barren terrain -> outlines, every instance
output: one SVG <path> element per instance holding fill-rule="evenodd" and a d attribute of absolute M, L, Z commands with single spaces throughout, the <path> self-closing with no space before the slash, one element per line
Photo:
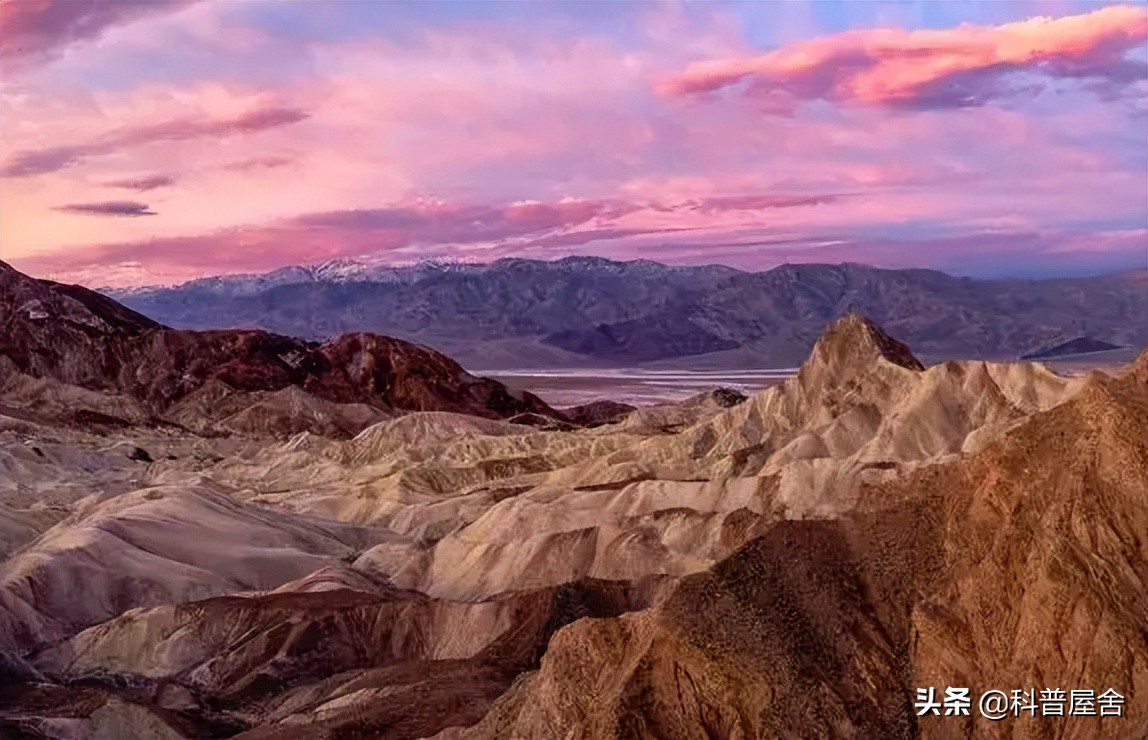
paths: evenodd
<path fill-rule="evenodd" d="M 676 403 L 564 413 L 488 381 L 461 379 L 480 396 L 411 369 L 388 377 L 418 389 L 427 408 L 403 407 L 404 388 L 391 385 L 357 397 L 333 381 L 240 389 L 230 383 L 247 364 L 166 396 L 149 383 L 147 355 L 120 354 L 105 377 L 60 359 L 102 328 L 75 322 L 108 310 L 61 303 L 37 358 L 8 352 L 0 363 L 0 735 L 18 737 L 472 738 L 801 737 L 1141 738 L 1148 734 L 1148 587 L 1148 354 L 1117 370 L 1067 377 L 1037 363 L 950 362 L 927 366 L 873 322 L 852 314 L 829 325 L 795 376 L 750 396 L 708 390 Z M 1123 718 L 918 718 L 912 707 L 916 686 L 1113 688 L 1129 698 Z M 132 344 L 202 341 L 134 321 Z M 325 357 L 339 380 L 357 365 L 331 349 L 305 348 Z M 9 304 L 1 318 L 10 328 L 29 321 L 26 306 Z M 58 288 L 20 283 L 48 304 Z M 270 368 L 257 352 L 228 357 Z M 486 399 L 515 399 L 504 411 Z"/>

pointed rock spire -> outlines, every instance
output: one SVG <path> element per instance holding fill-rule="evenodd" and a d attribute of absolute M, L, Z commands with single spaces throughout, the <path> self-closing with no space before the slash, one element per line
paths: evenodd
<path fill-rule="evenodd" d="M 807 363 L 827 364 L 839 370 L 859 369 L 878 360 L 884 360 L 903 368 L 921 372 L 926 368 L 913 354 L 907 345 L 892 337 L 873 321 L 860 315 L 851 313 L 833 322 L 819 338 Z"/>

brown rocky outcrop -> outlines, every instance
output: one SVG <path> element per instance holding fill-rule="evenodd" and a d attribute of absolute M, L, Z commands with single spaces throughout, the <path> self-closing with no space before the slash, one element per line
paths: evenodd
<path fill-rule="evenodd" d="M 444 732 L 442 738 L 818 737 L 949 738 L 1142 738 L 1148 733 L 1148 643 L 1143 627 L 1148 611 L 1148 553 L 1142 533 L 1148 532 L 1148 384 L 1134 371 L 1119 379 L 1095 377 L 1073 400 L 1037 414 L 977 454 L 866 489 L 857 509 L 831 520 L 783 521 L 705 573 L 685 577 L 660 607 L 614 619 L 580 621 L 556 635 L 538 673 L 518 682 L 474 728 Z M 1114 689 L 1127 698 L 1123 717 L 1011 717 L 999 723 L 980 718 L 974 703 L 971 717 L 918 717 L 913 707 L 916 687 L 969 687 L 974 701 L 988 689 Z"/>
<path fill-rule="evenodd" d="M 294 385 L 320 399 L 341 404 L 366 404 L 385 412 L 451 411 L 491 418 L 510 418 L 524 413 L 557 420 L 563 417 L 531 393 L 514 394 L 497 381 L 473 376 L 448 357 L 426 347 L 374 334 L 350 334 L 319 344 L 257 330 L 181 331 L 166 328 L 91 290 L 27 277 L 0 261 L 0 355 L 9 357 L 20 372 L 90 389 L 122 393 L 145 402 L 158 414 L 213 380 L 240 392 L 275 392 Z"/>

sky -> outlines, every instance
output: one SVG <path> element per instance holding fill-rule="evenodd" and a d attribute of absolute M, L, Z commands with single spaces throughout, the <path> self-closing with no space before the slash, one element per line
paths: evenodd
<path fill-rule="evenodd" d="M 98 287 L 171 284 L 207 275 L 259 272 L 344 258 L 403 265 L 426 259 L 484 262 L 508 256 L 553 259 L 572 254 L 761 270 L 792 262 L 858 262 L 884 267 L 924 267 L 980 277 L 1079 275 L 1148 267 L 1148 4 L 1051 0 L 771 0 L 409 2 L 0 0 L 0 258 L 33 275 Z"/>

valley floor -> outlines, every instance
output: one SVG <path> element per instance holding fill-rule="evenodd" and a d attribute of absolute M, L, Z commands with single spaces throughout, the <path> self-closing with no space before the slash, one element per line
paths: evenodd
<path fill-rule="evenodd" d="M 606 398 L 615 401 L 639 406 L 683 400 L 699 392 L 718 387 L 730 388 L 746 394 L 752 394 L 781 383 L 795 375 L 798 368 L 756 369 L 702 369 L 682 368 L 666 365 L 654 367 L 620 368 L 601 368 L 506 369 L 472 372 L 500 381 L 516 391 L 529 391 L 555 407 L 575 406 Z M 1064 375 L 1083 375 L 1094 370 L 1111 373 L 1132 362 L 1139 353 L 1134 348 L 1077 355 L 1043 361 L 1044 365 Z M 921 359 L 927 365 L 941 364 L 952 359 L 922 355 Z M 1011 362 L 1011 358 L 997 358 L 995 362 Z"/>
<path fill-rule="evenodd" d="M 678 401 L 714 388 L 730 388 L 746 394 L 751 394 L 780 383 L 796 375 L 796 369 L 758 370 L 698 371 L 663 369 L 620 368 L 604 369 L 501 370 L 475 373 L 500 381 L 514 390 L 532 392 L 553 406 L 560 408 L 584 404 L 605 398 L 619 402 L 639 406 Z"/>

